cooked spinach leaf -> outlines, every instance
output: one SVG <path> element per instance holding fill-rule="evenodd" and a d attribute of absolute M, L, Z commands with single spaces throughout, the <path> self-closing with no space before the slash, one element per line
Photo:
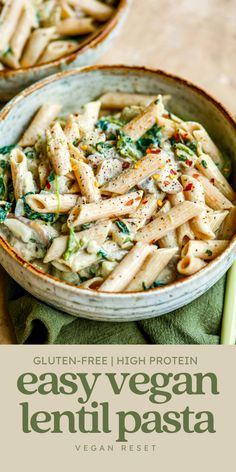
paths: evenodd
<path fill-rule="evenodd" d="M 31 220 L 41 219 L 41 220 L 52 223 L 55 222 L 57 215 L 56 215 L 53 213 L 44 213 L 46 214 L 36 212 L 32 210 L 30 206 L 26 203 L 26 196 L 32 194 L 32 192 L 29 193 L 22 197 L 22 200 L 24 204 L 24 213 L 27 218 Z"/>
<path fill-rule="evenodd" d="M 126 234 L 130 234 L 130 231 L 126 224 L 121 220 L 116 220 L 115 223 L 120 230 L 124 233 Z"/>
<path fill-rule="evenodd" d="M 140 158 L 141 154 L 137 148 L 137 147 L 134 141 L 127 135 L 122 131 L 120 129 L 117 134 L 117 144 L 116 142 L 117 151 L 124 157 L 128 157 L 135 160 Z"/>
<path fill-rule="evenodd" d="M 160 146 L 162 137 L 161 128 L 159 127 L 156 124 L 146 132 L 136 143 L 138 149 L 143 153 L 145 153 L 148 148 L 156 148 Z"/>
<path fill-rule="evenodd" d="M 0 154 L 4 154 L 3 155 L 10 153 L 12 149 L 16 147 L 15 143 L 14 145 L 11 145 L 5 146 L 1 148 L 0 149 Z"/>

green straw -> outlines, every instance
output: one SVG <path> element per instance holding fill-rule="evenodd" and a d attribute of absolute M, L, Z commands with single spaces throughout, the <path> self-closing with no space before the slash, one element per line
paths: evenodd
<path fill-rule="evenodd" d="M 236 341 L 236 261 L 229 270 L 227 275 L 225 295 L 224 304 L 222 324 L 221 337 L 221 344 L 235 345 Z"/>

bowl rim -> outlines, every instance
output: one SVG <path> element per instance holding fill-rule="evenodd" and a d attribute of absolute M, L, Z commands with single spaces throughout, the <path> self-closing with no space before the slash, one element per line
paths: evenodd
<path fill-rule="evenodd" d="M 13 77 L 22 75 L 22 76 L 28 72 L 45 71 L 53 67 L 58 67 L 62 64 L 66 66 L 75 61 L 77 57 L 85 53 L 90 49 L 94 49 L 98 46 L 102 44 L 115 28 L 122 18 L 122 16 L 129 4 L 133 0 L 119 0 L 119 3 L 111 17 L 105 23 L 98 27 L 96 31 L 81 43 L 77 50 L 62 57 L 46 63 L 37 65 L 30 66 L 25 68 L 21 67 L 17 69 L 0 70 L 0 79 L 9 79 Z"/>
<path fill-rule="evenodd" d="M 10 245 L 1 235 L 0 238 L 0 245 L 8 254 L 12 258 L 20 265 L 30 271 L 34 276 L 38 276 L 51 284 L 69 291 L 78 295 L 86 294 L 98 299 L 103 298 L 110 299 L 114 297 L 121 297 L 126 299 L 134 296 L 138 299 L 145 297 L 149 297 L 151 294 L 168 293 L 179 287 L 191 288 L 191 284 L 201 278 L 203 274 L 207 276 L 207 274 L 217 268 L 221 260 L 225 258 L 236 249 L 236 234 L 235 234 L 224 251 L 197 273 L 170 283 L 164 286 L 137 292 L 99 292 L 96 290 L 84 288 L 59 279 L 51 275 L 44 272 L 29 262 L 23 259 Z M 159 69 L 149 68 L 142 66 L 133 66 L 114 64 L 116 65 L 99 65 L 87 66 L 57 73 L 41 80 L 32 85 L 21 92 L 4 106 L 0 112 L 0 121 L 5 120 L 8 115 L 15 106 L 22 100 L 36 91 L 43 88 L 47 85 L 70 76 L 85 74 L 89 72 L 106 71 L 134 72 L 160 76 L 168 80 L 172 80 L 194 91 L 198 94 L 203 96 L 206 100 L 212 103 L 225 118 L 236 133 L 236 120 L 233 114 L 220 102 L 202 88 L 194 84 L 190 81 L 168 72 Z"/>

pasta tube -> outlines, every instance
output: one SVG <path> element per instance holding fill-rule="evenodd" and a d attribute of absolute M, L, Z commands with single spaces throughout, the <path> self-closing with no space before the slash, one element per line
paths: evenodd
<path fill-rule="evenodd" d="M 123 132 L 135 141 L 136 141 L 152 127 L 156 123 L 159 112 L 160 106 L 160 99 L 158 96 L 157 99 L 152 102 L 143 112 L 131 120 L 128 124 L 123 127 Z"/>
<path fill-rule="evenodd" d="M 17 26 L 17 23 L 24 5 L 25 0 L 13 0 L 8 2 L 3 10 L 1 17 L 0 30 L 0 47 L 2 53 L 4 50 L 7 46 Z"/>
<path fill-rule="evenodd" d="M 183 248 L 181 254 L 182 257 L 188 256 L 192 257 L 196 257 L 205 260 L 212 260 L 222 253 L 228 245 L 229 241 L 225 240 L 200 241 L 189 241 Z"/>
<path fill-rule="evenodd" d="M 68 18 L 64 20 L 59 23 L 56 29 L 56 32 L 60 35 L 65 36 L 69 35 L 70 36 L 84 35 L 85 34 L 91 33 L 95 31 L 95 27 L 94 26 L 91 18 L 81 18 L 71 17 L 73 18 Z"/>
<path fill-rule="evenodd" d="M 175 248 L 179 245 L 177 244 L 176 231 L 174 230 L 167 232 L 167 235 L 160 239 L 159 239 L 158 243 L 159 247 L 164 248 Z M 167 213 L 171 210 L 171 205 L 169 201 L 167 200 L 163 206 L 159 211 L 157 215 L 158 216 L 160 216 L 160 214 Z"/>
<path fill-rule="evenodd" d="M 153 95 L 133 94 L 134 93 L 113 92 L 108 92 L 101 96 L 99 99 L 102 105 L 102 108 L 109 109 L 113 109 L 115 110 L 122 109 L 127 106 L 142 106 L 146 107 L 157 98 Z"/>
<path fill-rule="evenodd" d="M 74 115 L 72 113 L 69 117 L 63 130 L 68 142 L 71 143 L 72 143 L 77 139 L 80 137 L 80 133 L 78 124 L 76 119 Z"/>
<path fill-rule="evenodd" d="M 83 162 L 73 159 L 71 159 L 72 169 L 73 170 L 79 186 L 82 196 L 86 197 L 86 201 L 89 203 L 94 202 L 98 202 L 101 198 L 100 192 L 98 186 L 98 184 L 95 178 L 92 168 L 87 164 Z"/>
<path fill-rule="evenodd" d="M 21 61 L 21 67 L 30 67 L 36 64 L 38 60 L 48 44 L 52 37 L 55 31 L 55 27 L 51 27 L 47 28 L 39 28 L 33 31 L 26 45 Z"/>
<path fill-rule="evenodd" d="M 76 41 L 59 40 L 57 41 L 53 41 L 49 44 L 48 45 L 45 51 L 40 57 L 38 60 L 37 64 L 42 64 L 53 61 L 62 57 L 70 54 L 76 51 L 79 47 L 79 43 Z"/>
<path fill-rule="evenodd" d="M 60 111 L 61 107 L 59 104 L 43 104 L 40 108 L 36 114 L 32 121 L 20 140 L 18 144 L 23 147 L 32 146 L 35 144 L 39 136 L 43 134 L 49 126 L 52 121 L 56 118 Z"/>
<path fill-rule="evenodd" d="M 206 266 L 206 262 L 196 257 L 188 256 L 186 256 L 180 260 L 177 265 L 177 269 L 180 274 L 187 275 L 192 275 L 199 271 Z"/>
<path fill-rule="evenodd" d="M 129 252 L 124 258 L 115 268 L 107 278 L 98 289 L 100 291 L 115 292 L 119 292 L 124 290 L 129 284 L 135 275 L 137 274 L 146 258 L 152 250 L 152 248 L 149 244 L 137 243 Z"/>
<path fill-rule="evenodd" d="M 30 34 L 32 27 L 32 16 L 28 10 L 24 9 L 21 15 L 17 26 L 13 36 L 12 37 L 10 43 L 10 47 L 14 56 L 19 60 L 22 54 L 22 52 L 27 41 L 30 35 Z"/>
<path fill-rule="evenodd" d="M 134 167 L 126 171 L 121 173 L 117 178 L 108 182 L 105 186 L 101 188 L 101 193 L 106 194 L 112 193 L 123 194 L 128 192 L 131 188 L 135 186 L 140 182 L 151 176 L 153 174 L 164 167 L 166 162 L 166 154 L 162 151 L 158 154 L 147 154 L 144 158 L 140 159 Z"/>
<path fill-rule="evenodd" d="M 10 158 L 10 162 L 14 191 L 15 199 L 17 200 L 23 196 L 24 194 L 24 176 L 28 170 L 27 165 L 27 159 L 24 153 L 18 149 L 16 148 L 11 151 Z"/>
<path fill-rule="evenodd" d="M 70 160 L 70 155 L 66 138 L 60 125 L 57 121 L 49 128 L 51 129 L 46 131 L 47 145 L 47 150 L 49 158 L 57 175 L 65 175 L 72 170 Z"/>
<path fill-rule="evenodd" d="M 219 229 L 222 223 L 228 214 L 230 212 L 226 210 L 224 211 L 217 211 L 211 212 L 208 216 L 209 223 L 212 231 L 215 232 Z"/>
<path fill-rule="evenodd" d="M 110 218 L 116 216 L 120 216 L 132 213 L 132 211 L 136 210 L 140 203 L 143 194 L 142 190 L 137 192 L 133 192 L 126 195 L 116 197 L 101 201 L 97 203 L 92 203 L 84 204 L 79 207 L 75 207 L 70 214 L 68 220 L 68 226 L 71 227 L 77 226 L 86 223 L 101 219 Z"/>
<path fill-rule="evenodd" d="M 236 200 L 236 193 L 221 172 L 210 156 L 205 154 L 201 154 L 195 164 L 195 167 L 216 186 L 223 195 L 231 201 Z"/>
<path fill-rule="evenodd" d="M 158 276 L 161 272 L 167 265 L 172 258 L 178 250 L 178 248 L 158 249 L 153 246 L 152 252 L 148 255 L 139 271 L 138 271 L 129 284 L 126 288 L 124 292 L 138 291 L 142 291 L 145 287 L 149 288 L 156 280 Z"/>
<path fill-rule="evenodd" d="M 104 22 L 108 20 L 111 16 L 113 12 L 113 8 L 112 8 L 108 5 L 97 0 L 68 0 L 68 3 L 73 6 L 78 8 L 88 15 L 89 15 L 95 19 L 100 22 Z"/>
<path fill-rule="evenodd" d="M 196 239 L 193 232 L 188 221 L 179 226 L 176 230 L 176 235 L 178 244 L 181 248 L 188 240 Z M 177 205 L 185 201 L 185 197 L 182 191 L 175 194 L 168 194 L 168 198 L 172 205 L 173 206 Z"/>
<path fill-rule="evenodd" d="M 191 220 L 190 225 L 194 233 L 197 238 L 205 240 L 214 239 L 215 236 L 211 229 L 208 218 L 206 210 L 204 209 L 205 201 L 204 191 L 202 186 L 200 182 L 192 177 L 187 175 L 182 175 L 181 179 L 184 186 L 184 192 L 186 199 L 190 201 L 199 203 L 203 208 L 202 212 Z"/>
<path fill-rule="evenodd" d="M 70 194 L 60 195 L 58 196 L 54 194 L 48 193 L 41 193 L 43 194 L 38 194 L 26 196 L 26 203 L 35 211 L 42 214 L 47 213 L 69 213 L 71 209 L 75 206 L 77 201 L 78 195 Z"/>
<path fill-rule="evenodd" d="M 228 214 L 224 220 L 224 221 L 218 235 L 220 239 L 224 239 L 229 240 L 235 235 L 236 231 L 236 207 L 233 207 L 233 208 L 229 210 Z"/>
<path fill-rule="evenodd" d="M 201 183 L 204 190 L 205 196 L 205 200 L 207 205 L 214 210 L 224 210 L 232 208 L 233 206 L 232 202 L 229 201 L 207 178 L 202 175 L 201 175 L 192 169 L 189 169 L 187 172 L 188 175 L 191 175 Z"/>
<path fill-rule="evenodd" d="M 202 211 L 202 206 L 198 205 L 195 203 L 188 201 L 179 204 L 174 207 L 166 214 L 159 214 L 156 219 L 137 232 L 135 238 L 137 241 L 148 242 L 154 242 L 167 235 L 168 232 L 175 229 L 182 224 L 196 216 Z"/>

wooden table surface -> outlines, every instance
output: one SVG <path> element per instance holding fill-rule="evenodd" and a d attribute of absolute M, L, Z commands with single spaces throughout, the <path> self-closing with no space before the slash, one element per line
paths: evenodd
<path fill-rule="evenodd" d="M 133 5 L 130 11 L 120 36 L 116 38 L 111 48 L 100 58 L 99 63 L 112 64 L 144 65 L 154 68 L 159 68 L 186 78 L 204 88 L 225 104 L 231 111 L 236 112 L 236 31 L 235 27 L 236 9 L 236 0 L 177 0 L 133 0 Z M 15 342 L 15 337 L 7 311 L 5 299 L 5 281 L 4 270 L 0 268 L 0 344 L 10 344 Z"/>

